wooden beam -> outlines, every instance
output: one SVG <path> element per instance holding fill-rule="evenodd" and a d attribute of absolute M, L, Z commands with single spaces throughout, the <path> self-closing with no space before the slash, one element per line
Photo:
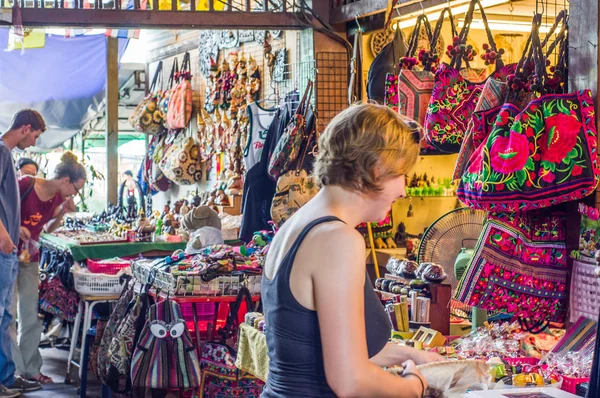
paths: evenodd
<path fill-rule="evenodd" d="M 255 12 L 249 13 L 217 11 L 182 12 L 178 11 L 140 10 L 128 10 L 124 11 L 100 9 L 67 9 L 23 8 L 21 12 L 23 25 L 29 27 L 45 27 L 49 26 L 62 27 L 118 28 L 155 29 L 216 29 L 221 30 L 234 28 L 238 29 L 273 30 L 298 30 L 304 27 L 298 23 L 294 13 L 275 13 Z M 1 24 L 4 19 L 0 19 Z"/>
<path fill-rule="evenodd" d="M 362 18 L 378 14 L 382 14 L 386 11 L 388 0 L 361 0 L 356 2 L 331 9 L 329 23 L 334 24 L 343 23 L 351 21 L 358 15 Z M 438 6 L 446 4 L 448 0 L 424 0 L 420 1 L 412 0 L 399 0 L 396 8 L 403 14 L 407 14 L 421 11 L 421 4 L 425 10 L 430 7 Z"/>
<path fill-rule="evenodd" d="M 118 104 L 119 97 L 118 66 L 118 38 L 106 37 L 107 55 L 106 61 L 107 65 L 106 98 L 106 176 L 107 198 L 107 205 L 113 204 L 117 205 L 118 181 Z"/>

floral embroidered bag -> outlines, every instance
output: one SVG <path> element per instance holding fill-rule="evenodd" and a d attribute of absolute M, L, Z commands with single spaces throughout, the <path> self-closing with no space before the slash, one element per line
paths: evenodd
<path fill-rule="evenodd" d="M 200 152 L 200 146 L 194 137 L 189 133 L 191 129 L 187 129 L 177 132 L 169 133 L 175 135 L 173 142 L 165 152 L 160 164 L 160 168 L 167 178 L 180 185 L 192 185 L 202 180 L 202 158 Z"/>
<path fill-rule="evenodd" d="M 566 216 L 564 212 L 541 209 L 536 211 L 516 213 L 501 213 L 490 215 L 475 249 L 474 255 L 457 288 L 456 299 L 469 305 L 492 311 L 500 311 L 510 313 L 520 318 L 536 321 L 563 321 L 566 314 L 567 284 L 567 257 L 565 228 Z"/>
<path fill-rule="evenodd" d="M 425 137 L 430 144 L 442 152 L 453 153 L 458 152 L 464 137 L 472 114 L 476 107 L 485 83 L 486 70 L 471 68 L 469 63 L 473 61 L 478 52 L 467 41 L 476 6 L 479 8 L 487 35 L 489 44 L 483 46 L 487 53 L 482 55 L 486 61 L 486 65 L 495 64 L 496 69 L 491 78 L 505 81 L 508 75 L 514 72 L 514 65 L 504 66 L 500 58 L 505 50 L 498 50 L 495 43 L 482 6 L 479 0 L 472 0 L 465 18 L 465 24 L 458 37 L 453 37 L 453 45 L 449 46 L 447 54 L 453 59 L 449 65 L 444 63 L 436 70 L 434 87 L 425 118 Z M 466 69 L 460 68 L 464 61 Z"/>
<path fill-rule="evenodd" d="M 176 75 L 177 84 L 171 92 L 168 105 L 167 120 L 169 128 L 173 129 L 186 128 L 191 118 L 193 103 L 193 93 L 191 83 L 190 54 L 186 52 L 184 56 L 180 71 Z"/>
<path fill-rule="evenodd" d="M 461 179 L 457 193 L 461 201 L 472 207 L 494 211 L 523 211 L 555 205 L 567 201 L 580 199 L 594 192 L 600 177 L 600 170 L 597 157 L 597 138 L 594 105 L 591 91 L 586 90 L 565 94 L 559 93 L 566 89 L 566 29 L 558 39 L 561 47 L 558 66 L 550 79 L 546 72 L 546 59 L 542 54 L 538 31 L 541 19 L 538 15 L 532 38 L 532 43 L 536 75 L 531 85 L 542 95 L 528 103 L 523 109 L 510 102 L 501 106 L 488 138 L 473 154 L 466 170 Z"/>
<path fill-rule="evenodd" d="M 138 105 L 131 116 L 129 120 L 130 123 L 137 131 L 149 134 L 157 134 L 161 132 L 165 129 L 164 124 L 166 120 L 166 114 L 160 109 L 159 104 L 163 95 L 162 89 L 158 89 L 159 79 L 162 88 L 162 82 L 163 66 L 162 61 L 160 61 L 155 72 L 150 88 L 149 93 Z"/>

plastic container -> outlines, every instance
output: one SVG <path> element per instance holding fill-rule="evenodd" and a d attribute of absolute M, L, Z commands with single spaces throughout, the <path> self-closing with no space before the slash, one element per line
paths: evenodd
<path fill-rule="evenodd" d="M 115 275 L 125 268 L 130 267 L 130 261 L 118 258 L 106 260 L 92 260 L 90 259 L 86 260 L 88 270 L 93 273 Z"/>
<path fill-rule="evenodd" d="M 514 358 L 505 358 L 502 360 L 512 366 L 525 365 L 538 365 L 540 360 L 538 358 L 526 357 L 518 357 Z"/>
<path fill-rule="evenodd" d="M 561 389 L 564 391 L 574 394 L 576 394 L 576 390 L 578 385 L 582 383 L 589 382 L 590 378 L 589 377 L 581 378 L 576 378 L 572 377 L 562 376 L 563 380 L 563 383 Z"/>
<path fill-rule="evenodd" d="M 74 287 L 77 293 L 83 296 L 92 296 L 96 297 L 113 296 L 117 296 L 122 292 L 123 287 L 120 283 L 121 274 L 116 275 L 100 274 L 91 273 L 74 266 L 71 269 L 74 279 Z"/>

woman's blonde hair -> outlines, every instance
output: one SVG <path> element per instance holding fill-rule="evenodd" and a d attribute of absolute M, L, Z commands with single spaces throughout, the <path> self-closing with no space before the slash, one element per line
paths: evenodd
<path fill-rule="evenodd" d="M 355 191 L 366 192 L 378 192 L 383 189 L 382 182 L 408 173 L 416 163 L 420 149 L 421 129 L 415 122 L 407 120 L 386 106 L 374 104 L 363 104 L 352 106 L 345 110 L 332 119 L 319 140 L 319 150 L 315 163 L 314 172 L 321 186 L 334 185 Z"/>

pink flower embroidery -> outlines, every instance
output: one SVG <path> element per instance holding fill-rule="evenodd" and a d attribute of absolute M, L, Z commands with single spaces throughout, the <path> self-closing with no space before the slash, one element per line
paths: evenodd
<path fill-rule="evenodd" d="M 527 138 L 523 135 L 511 131 L 508 137 L 500 137 L 496 138 L 490 150 L 491 164 L 492 169 L 503 174 L 509 174 L 523 169 L 528 159 L 529 153 Z"/>

